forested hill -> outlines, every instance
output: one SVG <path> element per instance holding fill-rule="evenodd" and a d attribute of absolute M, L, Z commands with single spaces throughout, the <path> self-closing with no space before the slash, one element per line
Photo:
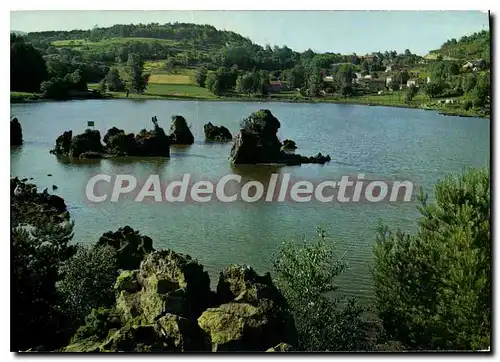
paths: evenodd
<path fill-rule="evenodd" d="M 464 36 L 458 40 L 453 38 L 445 42 L 440 49 L 429 52 L 436 55 L 440 54 L 444 57 L 450 57 L 456 59 L 474 60 L 479 59 L 490 60 L 490 46 L 491 40 L 489 31 L 483 30 L 483 31 L 474 33 L 468 36 Z"/>
<path fill-rule="evenodd" d="M 55 31 L 32 32 L 27 35 L 28 41 L 35 43 L 46 43 L 50 44 L 55 41 L 66 40 L 77 40 L 86 39 L 93 42 L 97 42 L 111 38 L 144 38 L 169 40 L 194 45 L 216 47 L 220 47 L 230 44 L 251 44 L 252 42 L 248 39 L 235 32 L 219 30 L 210 25 L 201 25 L 189 23 L 169 23 L 165 24 L 152 23 L 148 24 L 142 24 L 116 25 L 105 28 L 95 28 L 87 30 Z"/>

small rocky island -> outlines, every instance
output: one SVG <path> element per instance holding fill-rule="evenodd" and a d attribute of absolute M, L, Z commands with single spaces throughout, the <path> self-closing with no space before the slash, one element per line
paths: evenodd
<path fill-rule="evenodd" d="M 96 130 L 87 129 L 84 133 L 74 136 L 71 130 L 65 132 L 57 138 L 55 148 L 49 152 L 59 156 L 67 156 L 73 158 L 82 158 L 87 159 L 120 156 L 164 157 L 170 157 L 170 139 L 159 125 L 156 117 L 152 117 L 152 121 L 155 129 L 148 131 L 144 129 L 137 134 L 127 133 L 123 130 L 112 126 L 103 138 L 104 146 L 101 142 L 100 132 Z"/>
<path fill-rule="evenodd" d="M 227 142 L 232 140 L 232 135 L 230 131 L 224 126 L 217 126 L 213 125 L 210 121 L 208 123 L 204 125 L 204 129 L 205 139 L 209 141 L 223 142 Z"/>
<path fill-rule="evenodd" d="M 20 123 L 17 118 L 13 118 L 10 123 L 10 145 L 13 146 L 17 146 L 22 145 L 23 141 L 22 136 L 22 128 Z"/>
<path fill-rule="evenodd" d="M 171 144 L 190 145 L 194 143 L 194 137 L 184 117 L 179 115 L 173 115 L 172 118 L 172 123 L 170 128 L 170 132 L 169 136 Z"/>
<path fill-rule="evenodd" d="M 329 155 L 325 156 L 319 153 L 315 156 L 308 157 L 286 152 L 282 150 L 283 145 L 279 140 L 277 136 L 277 132 L 280 127 L 280 122 L 268 109 L 262 109 L 251 114 L 242 121 L 240 131 L 235 138 L 229 157 L 232 163 L 237 164 L 250 164 L 273 163 L 291 165 L 299 165 L 305 163 L 316 163 L 323 164 L 331 160 Z"/>

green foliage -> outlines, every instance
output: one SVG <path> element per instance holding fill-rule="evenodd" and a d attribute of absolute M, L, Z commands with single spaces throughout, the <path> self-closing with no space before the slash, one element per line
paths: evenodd
<path fill-rule="evenodd" d="M 110 309 L 102 307 L 97 308 L 93 308 L 89 314 L 85 317 L 84 324 L 80 327 L 79 327 L 74 336 L 73 340 L 83 339 L 91 337 L 98 339 L 105 338 L 107 335 L 109 330 L 114 327 L 119 327 L 120 323 L 119 322 L 118 316 L 114 309 Z"/>
<path fill-rule="evenodd" d="M 414 97 L 415 97 L 418 92 L 418 88 L 414 85 L 412 84 L 407 88 L 406 93 L 406 101 L 407 103 L 411 102 Z"/>
<path fill-rule="evenodd" d="M 128 82 L 128 89 L 134 92 L 139 94 L 143 93 L 146 89 L 148 84 L 149 74 L 144 74 L 144 62 L 141 56 L 134 53 L 130 53 L 127 63 L 127 72 L 129 77 Z"/>
<path fill-rule="evenodd" d="M 322 87 L 323 80 L 322 79 L 319 68 L 313 67 L 307 70 L 307 77 L 306 79 L 307 87 L 309 91 L 309 96 L 314 97 L 318 95 Z"/>
<path fill-rule="evenodd" d="M 483 31 L 474 33 L 468 36 L 464 36 L 457 41 L 456 39 L 451 39 L 443 44 L 438 51 L 441 54 L 455 58 L 462 59 L 475 59 L 482 58 L 489 61 L 490 57 L 490 46 L 491 42 L 490 37 L 490 32 L 484 29 Z"/>
<path fill-rule="evenodd" d="M 486 73 L 480 76 L 479 76 L 476 84 L 472 92 L 473 102 L 476 107 L 481 107 L 485 106 L 488 101 L 490 100 L 491 94 L 490 77 L 490 73 Z"/>
<path fill-rule="evenodd" d="M 428 83 L 427 83 L 425 87 L 424 88 L 424 92 L 431 98 L 433 98 L 439 96 L 442 92 L 443 88 L 443 84 L 441 82 L 437 81 L 432 81 Z"/>
<path fill-rule="evenodd" d="M 112 68 L 114 69 L 110 69 L 110 70 L 106 76 L 106 83 L 109 91 L 114 92 L 120 92 L 125 90 L 125 83 L 121 78 L 119 72 L 116 68 Z"/>
<path fill-rule="evenodd" d="M 370 325 L 363 318 L 364 309 L 351 300 L 347 301 L 333 294 L 339 288 L 335 281 L 338 276 L 345 271 L 347 265 L 340 259 L 336 259 L 333 246 L 327 244 L 325 231 L 319 230 L 318 240 L 314 243 L 305 242 L 300 246 L 287 242 L 283 243 L 278 254 L 273 262 L 276 275 L 276 282 L 287 301 L 296 323 L 299 342 L 298 350 L 305 351 L 338 351 L 363 350 L 368 348 L 366 331 Z M 347 302 L 343 306 L 341 302 Z"/>
<path fill-rule="evenodd" d="M 32 213 L 33 209 L 39 206 L 36 200 L 12 198 L 11 203 L 12 216 L 11 233 L 11 297 L 12 309 L 11 318 L 12 322 L 11 349 L 15 351 L 43 347 L 48 349 L 56 347 L 64 342 L 64 337 L 61 333 L 61 326 L 64 320 L 57 303 L 56 283 L 59 279 L 58 268 L 75 253 L 75 247 L 69 244 L 73 234 L 73 223 L 63 223 L 55 222 L 51 212 L 44 212 Z"/>
<path fill-rule="evenodd" d="M 470 100 L 466 100 L 463 104 L 463 107 L 466 111 L 472 108 L 473 104 L 474 103 Z"/>
<path fill-rule="evenodd" d="M 96 246 L 92 247 L 86 246 L 80 246 L 74 256 L 68 260 L 64 262 L 60 268 L 60 272 L 63 277 L 61 281 L 57 284 L 57 290 L 62 302 L 63 308 L 66 316 L 71 319 L 71 324 L 77 327 L 80 325 L 84 318 L 93 308 L 106 307 L 114 303 L 114 292 L 113 288 L 118 272 L 115 250 L 110 247 L 104 247 Z"/>
<path fill-rule="evenodd" d="M 42 93 L 42 97 L 50 99 L 66 99 L 72 96 L 73 92 L 87 92 L 87 84 L 85 80 L 82 76 L 80 70 L 76 70 L 75 72 L 66 74 L 63 78 L 51 78 L 50 80 L 42 82 L 40 86 L 40 89 Z"/>
<path fill-rule="evenodd" d="M 99 88 L 98 88 L 100 93 L 103 94 L 106 92 L 107 88 L 106 79 L 102 79 L 99 83 Z"/>
<path fill-rule="evenodd" d="M 219 79 L 219 75 L 215 73 L 209 73 L 206 80 L 206 88 L 216 95 L 220 95 L 222 92 L 222 87 L 221 83 Z"/>
<path fill-rule="evenodd" d="M 10 89 L 16 91 L 35 92 L 39 91 L 40 83 L 48 78 L 48 74 L 45 62 L 42 57 L 39 51 L 34 48 L 31 44 L 25 42 L 22 37 L 11 34 L 10 43 Z"/>
<path fill-rule="evenodd" d="M 373 274 L 377 308 L 388 338 L 397 340 L 410 349 L 446 349 L 459 350 L 482 349 L 490 347 L 491 315 L 491 289 L 490 178 L 489 169 L 471 170 L 457 177 L 448 177 L 436 185 L 435 192 L 436 203 L 428 204 L 423 196 L 421 201 L 419 227 L 417 233 L 412 235 L 399 231 L 393 233 L 381 225 L 374 249 L 375 265 Z"/>
<path fill-rule="evenodd" d="M 286 80 L 290 88 L 294 89 L 301 88 L 305 86 L 305 80 L 306 72 L 304 67 L 299 65 L 291 69 L 284 72 L 284 80 Z"/>
<path fill-rule="evenodd" d="M 249 94 L 255 92 L 257 88 L 257 83 L 256 85 L 254 73 L 248 72 L 246 72 L 238 77 L 236 83 L 236 91 L 241 93 L 245 93 Z"/>
<path fill-rule="evenodd" d="M 203 87 L 205 87 L 205 85 L 207 77 L 207 69 L 204 67 L 200 67 L 195 74 L 195 82 L 198 86 Z"/>

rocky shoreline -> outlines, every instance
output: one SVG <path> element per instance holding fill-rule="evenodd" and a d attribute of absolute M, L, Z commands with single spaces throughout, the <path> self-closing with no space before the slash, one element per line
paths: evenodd
<path fill-rule="evenodd" d="M 294 321 L 285 299 L 273 282 L 269 273 L 261 275 L 248 265 L 231 264 L 220 272 L 216 289 L 211 291 L 210 277 L 202 265 L 188 255 L 168 250 L 155 250 L 152 239 L 141 234 L 128 225 L 113 232 L 105 232 L 91 248 L 112 248 L 115 252 L 117 275 L 114 284 L 115 304 L 94 306 L 66 346 L 56 349 L 61 352 L 187 352 L 202 351 L 206 352 L 233 351 L 291 351 L 297 344 L 297 333 Z M 37 191 L 36 185 L 11 177 L 11 205 L 12 219 L 35 220 L 42 213 L 56 224 L 71 220 L 65 202 L 61 197 Z M 32 216 L 26 215 L 26 210 L 31 210 Z"/>

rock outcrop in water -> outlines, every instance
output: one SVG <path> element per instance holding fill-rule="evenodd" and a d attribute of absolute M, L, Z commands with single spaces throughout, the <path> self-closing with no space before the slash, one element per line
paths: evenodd
<path fill-rule="evenodd" d="M 204 127 L 205 139 L 211 141 L 226 142 L 232 140 L 232 135 L 231 133 L 226 127 L 222 126 L 216 126 L 214 125 L 210 122 L 204 125 Z"/>
<path fill-rule="evenodd" d="M 296 331 L 293 319 L 289 313 L 284 298 L 272 282 L 269 274 L 262 276 L 249 267 L 233 265 L 221 271 L 216 293 L 210 290 L 210 280 L 208 274 L 200 264 L 188 255 L 179 254 L 169 250 L 146 253 L 138 269 L 122 271 L 115 282 L 116 302 L 112 308 L 95 310 L 86 318 L 86 324 L 78 329 L 70 343 L 63 351 L 85 351 L 89 352 L 118 351 L 262 351 L 287 350 L 296 343 Z"/>
<path fill-rule="evenodd" d="M 172 118 L 172 122 L 169 135 L 171 144 L 189 145 L 194 143 L 194 137 L 184 117 L 179 115 L 173 115 Z"/>
<path fill-rule="evenodd" d="M 230 161 L 236 164 L 247 164 L 274 163 L 292 165 L 299 165 L 303 163 L 318 163 L 323 164 L 330 161 L 330 156 L 323 156 L 320 152 L 318 155 L 310 157 L 287 153 L 282 150 L 282 144 L 277 137 L 277 132 L 280 127 L 280 122 L 268 109 L 262 109 L 253 113 L 243 120 L 240 131 L 234 141 L 230 154 Z"/>
<path fill-rule="evenodd" d="M 15 219 L 18 215 L 22 215 L 23 219 L 27 220 L 32 217 L 35 218 L 42 213 L 57 222 L 61 222 L 69 220 L 69 214 L 64 199 L 56 195 L 50 195 L 46 189 L 39 193 L 35 184 L 29 183 L 24 179 L 20 180 L 16 177 L 10 179 L 11 214 L 12 218 Z"/>
<path fill-rule="evenodd" d="M 10 122 L 10 145 L 13 146 L 17 146 L 22 144 L 23 143 L 22 132 L 22 128 L 20 123 L 17 118 L 13 118 Z"/>
<path fill-rule="evenodd" d="M 165 157 L 170 157 L 170 140 L 162 128 L 158 126 L 158 122 L 155 116 L 153 119 L 154 129 L 150 131 L 143 130 L 136 135 L 114 127 L 108 130 L 103 139 L 105 145 L 102 144 L 99 131 L 88 129 L 82 134 L 73 137 L 72 131 L 65 132 L 57 138 L 55 147 L 50 153 L 77 158 L 97 158 L 117 156 Z"/>

